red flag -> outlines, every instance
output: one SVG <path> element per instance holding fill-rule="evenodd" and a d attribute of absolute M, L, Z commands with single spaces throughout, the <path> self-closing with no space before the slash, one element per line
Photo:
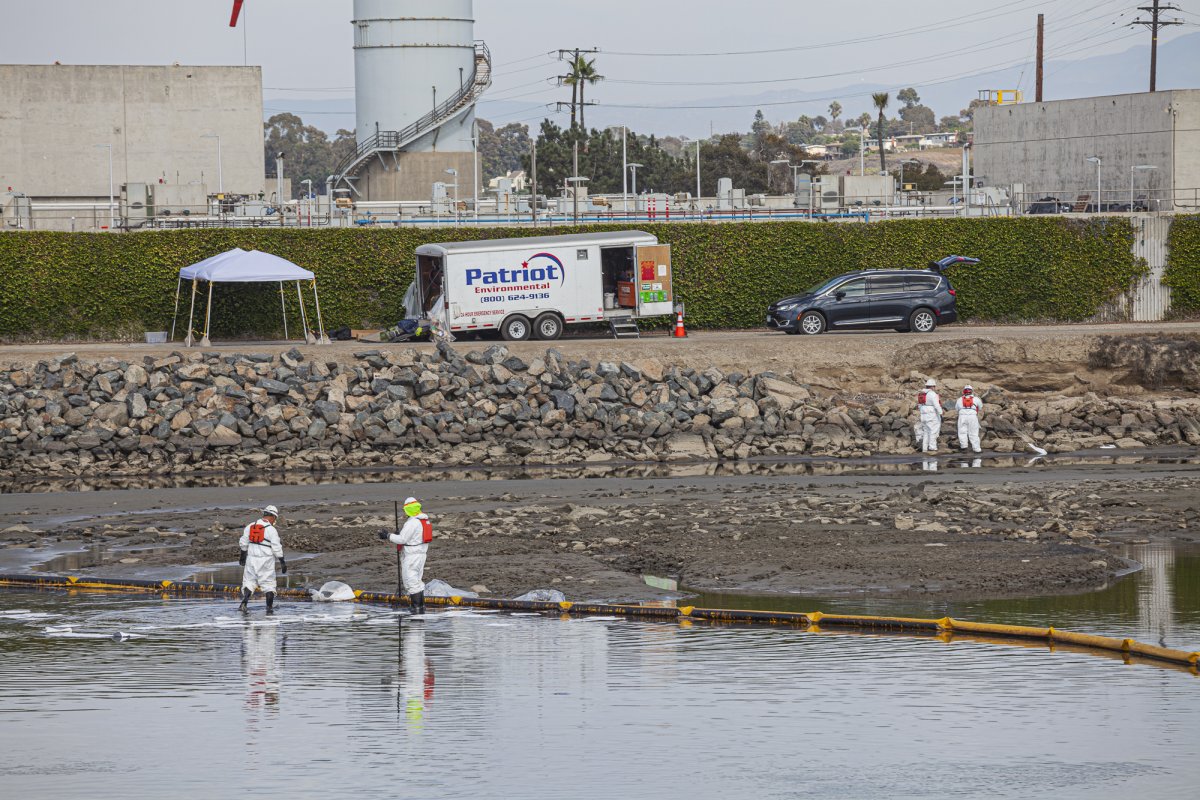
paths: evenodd
<path fill-rule="evenodd" d="M 231 19 L 230 22 L 230 27 L 237 27 L 239 16 L 244 0 L 234 0 Z"/>

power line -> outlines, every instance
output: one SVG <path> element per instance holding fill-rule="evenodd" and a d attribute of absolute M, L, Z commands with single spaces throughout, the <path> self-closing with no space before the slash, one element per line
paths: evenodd
<path fill-rule="evenodd" d="M 484 105 L 489 103 L 504 102 L 509 102 L 524 97 L 528 97 L 542 94 L 557 87 L 547 87 L 545 88 L 536 90 L 523 94 L 500 98 L 496 98 L 478 101 L 476 105 Z M 595 105 L 594 101 L 587 104 L 588 106 Z"/>
<path fill-rule="evenodd" d="M 943 22 L 915 27 L 886 33 L 809 45 L 802 45 L 778 48 L 736 51 L 691 52 L 657 52 L 603 51 L 605 56 L 671 58 L 739 56 L 783 53 L 834 48 L 848 45 L 873 42 L 944 30 L 1011 14 L 999 10 L 1025 4 L 1038 5 L 1042 0 L 1014 0 L 987 10 L 951 18 Z"/>
<path fill-rule="evenodd" d="M 608 79 L 609 83 L 632 85 L 663 86 L 738 86 L 789 83 L 861 74 L 900 67 L 945 60 L 945 54 L 939 53 L 933 55 L 866 67 L 861 67 L 835 72 L 793 77 L 731 81 L 663 81 L 628 79 Z M 1013 44 L 1012 39 L 1023 38 L 1026 34 L 1022 32 L 1018 34 L 1010 34 L 1000 40 L 990 40 L 996 43 L 986 46 L 975 46 L 968 48 L 973 52 L 980 52 L 988 50 L 1009 47 Z"/>
<path fill-rule="evenodd" d="M 494 65 L 497 68 L 525 62 L 538 58 L 545 57 L 553 57 L 554 51 L 548 51 L 544 53 L 540 53 L 530 56 L 505 62 Z"/>
<path fill-rule="evenodd" d="M 689 110 L 704 110 L 754 108 L 797 105 L 856 97 L 870 96 L 873 92 L 866 91 L 858 93 L 831 95 L 797 100 L 775 101 L 736 104 L 686 105 L 640 104 L 603 104 L 609 108 Z M 1021 66 L 1022 60 L 1012 60 L 989 65 L 971 73 L 958 73 L 932 80 L 920 81 L 915 84 L 923 87 L 939 85 L 961 79 L 981 76 L 993 71 Z M 1091 49 L 1091 45 L 1077 49 L 1060 52 L 1060 56 L 1070 55 L 1085 50 Z M 890 88 L 898 88 L 915 82 L 902 82 L 893 84 Z M 1100 44 L 1106 44 L 1131 36 L 1127 34 Z"/>

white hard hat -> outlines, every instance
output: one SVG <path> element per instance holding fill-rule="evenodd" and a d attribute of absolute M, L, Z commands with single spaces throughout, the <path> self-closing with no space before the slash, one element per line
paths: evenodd
<path fill-rule="evenodd" d="M 925 387 L 931 388 L 936 386 L 936 381 L 932 378 L 928 378 L 925 383 Z"/>
<path fill-rule="evenodd" d="M 418 502 L 416 498 L 410 496 L 406 499 L 402 505 L 406 506 Z"/>
<path fill-rule="evenodd" d="M 277 508 L 273 505 L 267 505 L 263 511 L 263 516 L 272 516 L 277 517 L 279 516 Z"/>
<path fill-rule="evenodd" d="M 973 393 L 973 387 L 969 384 L 964 386 L 962 391 L 965 393 Z"/>

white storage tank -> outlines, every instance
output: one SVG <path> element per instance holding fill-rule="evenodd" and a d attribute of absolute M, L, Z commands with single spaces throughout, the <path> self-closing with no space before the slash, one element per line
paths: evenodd
<path fill-rule="evenodd" d="M 354 0 L 354 9 L 357 140 L 365 143 L 378 132 L 401 132 L 438 108 L 454 117 L 402 148 L 406 152 L 470 152 L 474 106 L 468 105 L 456 113 L 445 104 L 470 89 L 476 66 L 472 0 Z"/>

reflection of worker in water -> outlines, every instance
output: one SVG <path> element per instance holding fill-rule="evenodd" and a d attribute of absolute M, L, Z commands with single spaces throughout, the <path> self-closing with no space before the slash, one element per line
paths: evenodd
<path fill-rule="evenodd" d="M 279 703 L 281 682 L 276 653 L 277 645 L 278 626 L 274 624 L 251 625 L 244 629 L 241 655 L 246 684 L 245 708 L 252 710 L 275 710 Z"/>
<path fill-rule="evenodd" d="M 425 712 L 434 695 L 435 677 L 432 662 L 425 654 L 425 628 L 421 625 L 405 625 L 400 621 L 400 654 L 399 663 L 400 679 L 397 697 L 397 710 L 403 714 L 410 727 L 416 730 L 421 730 Z"/>

